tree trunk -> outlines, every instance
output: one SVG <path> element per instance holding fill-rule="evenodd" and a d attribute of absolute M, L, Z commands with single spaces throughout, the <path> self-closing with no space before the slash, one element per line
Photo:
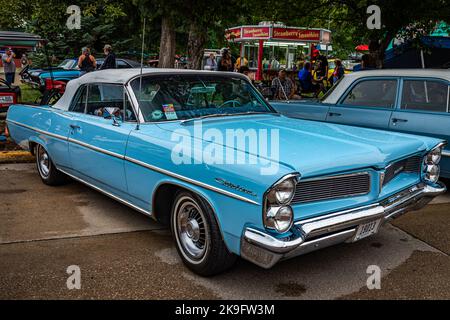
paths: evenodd
<path fill-rule="evenodd" d="M 207 29 L 202 27 L 197 23 L 194 20 L 190 25 L 189 35 L 188 40 L 188 55 L 189 59 L 188 64 L 188 69 L 192 69 L 199 70 L 201 69 L 203 56 L 204 48 L 207 38 Z"/>
<path fill-rule="evenodd" d="M 389 44 L 393 37 L 391 33 L 387 32 L 381 39 L 371 39 L 369 42 L 369 53 L 371 57 L 371 63 L 370 67 L 377 68 L 383 68 L 385 53 L 385 51 L 389 45 Z"/>
<path fill-rule="evenodd" d="M 174 68 L 175 56 L 176 43 L 175 40 L 175 31 L 172 20 L 170 16 L 163 16 L 161 26 L 161 37 L 160 46 L 158 68 Z"/>

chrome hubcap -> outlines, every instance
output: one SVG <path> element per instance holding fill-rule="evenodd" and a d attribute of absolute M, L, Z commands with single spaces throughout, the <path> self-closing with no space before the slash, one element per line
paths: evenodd
<path fill-rule="evenodd" d="M 194 202 L 187 201 L 179 206 L 177 213 L 177 230 L 179 241 L 182 247 L 183 251 L 193 259 L 198 260 L 204 256 L 207 246 L 207 240 L 204 215 L 202 211 Z"/>
<path fill-rule="evenodd" d="M 44 148 L 40 147 L 38 149 L 38 162 L 40 171 L 43 176 L 46 177 L 49 175 L 50 167 L 50 162 L 49 157 L 47 153 Z"/>

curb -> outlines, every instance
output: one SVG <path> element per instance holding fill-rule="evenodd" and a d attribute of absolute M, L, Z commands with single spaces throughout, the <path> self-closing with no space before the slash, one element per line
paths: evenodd
<path fill-rule="evenodd" d="M 34 162 L 35 158 L 34 157 L 30 152 L 26 151 L 0 151 L 0 164 L 17 163 L 27 163 Z"/>

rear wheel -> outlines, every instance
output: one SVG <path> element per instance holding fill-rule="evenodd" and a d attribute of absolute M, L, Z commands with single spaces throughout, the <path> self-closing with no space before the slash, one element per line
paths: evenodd
<path fill-rule="evenodd" d="M 36 161 L 38 172 L 42 180 L 45 184 L 54 186 L 64 184 L 68 180 L 66 175 L 57 169 L 53 163 L 48 153 L 43 146 L 38 144 L 35 148 Z"/>
<path fill-rule="evenodd" d="M 194 272 L 203 276 L 209 276 L 220 273 L 233 266 L 237 258 L 235 255 L 229 252 L 223 240 L 212 210 L 206 201 L 189 192 L 183 191 L 176 195 L 172 210 L 171 219 L 171 225 L 172 233 L 175 239 L 178 252 L 186 266 Z"/>

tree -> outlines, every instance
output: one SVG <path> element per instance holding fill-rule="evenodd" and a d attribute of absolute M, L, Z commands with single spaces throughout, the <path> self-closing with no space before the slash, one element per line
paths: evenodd
<path fill-rule="evenodd" d="M 160 43 L 159 58 L 158 67 L 163 68 L 173 68 L 175 60 L 176 48 L 176 39 L 174 25 L 171 17 L 162 17 L 161 28 L 161 38 Z"/>

